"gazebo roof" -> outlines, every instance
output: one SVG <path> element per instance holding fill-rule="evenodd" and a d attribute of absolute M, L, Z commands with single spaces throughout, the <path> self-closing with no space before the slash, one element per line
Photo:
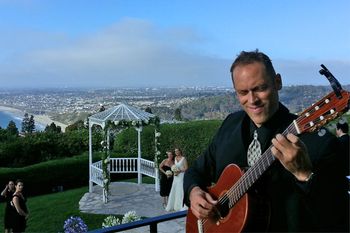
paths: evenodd
<path fill-rule="evenodd" d="M 107 121 L 110 121 L 115 122 L 123 120 L 130 121 L 142 122 L 143 121 L 149 121 L 150 118 L 154 118 L 156 116 L 152 114 L 126 104 L 120 104 L 120 105 L 113 107 L 101 112 L 95 114 L 89 117 L 89 120 L 91 124 L 97 124 L 103 127 Z"/>

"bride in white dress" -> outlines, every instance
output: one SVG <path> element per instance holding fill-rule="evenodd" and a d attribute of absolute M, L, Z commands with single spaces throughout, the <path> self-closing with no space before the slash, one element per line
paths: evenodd
<path fill-rule="evenodd" d="M 187 170 L 188 166 L 186 158 L 182 155 L 182 153 L 180 149 L 176 148 L 175 151 L 176 156 L 175 159 L 175 164 L 178 169 L 176 170 L 178 171 L 173 171 L 174 175 L 174 177 L 170 193 L 168 198 L 168 202 L 166 207 L 166 211 L 176 211 L 183 210 L 187 209 L 187 207 L 183 205 L 183 200 L 184 196 L 183 185 L 184 172 Z"/>

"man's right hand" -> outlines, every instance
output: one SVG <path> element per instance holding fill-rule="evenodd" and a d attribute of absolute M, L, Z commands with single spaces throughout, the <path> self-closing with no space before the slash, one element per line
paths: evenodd
<path fill-rule="evenodd" d="M 209 193 L 206 192 L 197 186 L 191 190 L 189 197 L 191 205 L 191 210 L 194 215 L 199 219 L 208 218 L 212 212 L 214 207 L 217 203 L 217 201 L 212 198 Z"/>

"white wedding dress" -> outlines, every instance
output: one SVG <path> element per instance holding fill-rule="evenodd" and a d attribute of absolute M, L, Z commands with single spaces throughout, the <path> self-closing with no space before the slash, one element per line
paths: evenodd
<path fill-rule="evenodd" d="M 184 195 L 183 186 L 184 172 L 180 172 L 177 176 L 174 176 L 174 177 L 170 193 L 168 198 L 168 202 L 166 207 L 166 211 L 176 211 L 183 210 L 187 209 L 187 207 L 183 205 L 183 199 Z M 178 163 L 175 158 L 175 165 L 179 167 L 179 168 L 183 170 L 184 168 L 184 164 L 185 158 L 183 157 Z"/>

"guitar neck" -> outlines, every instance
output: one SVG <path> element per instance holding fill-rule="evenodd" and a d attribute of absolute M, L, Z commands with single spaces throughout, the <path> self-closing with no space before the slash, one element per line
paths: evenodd
<path fill-rule="evenodd" d="M 272 145 L 270 145 L 268 149 L 262 154 L 255 164 L 248 169 L 244 174 L 226 193 L 230 200 L 229 205 L 230 209 L 236 203 L 261 176 L 271 165 L 275 161 L 275 157 L 273 155 L 271 151 Z M 299 134 L 294 122 L 288 126 L 286 130 L 281 134 L 285 136 L 289 133 Z"/>

